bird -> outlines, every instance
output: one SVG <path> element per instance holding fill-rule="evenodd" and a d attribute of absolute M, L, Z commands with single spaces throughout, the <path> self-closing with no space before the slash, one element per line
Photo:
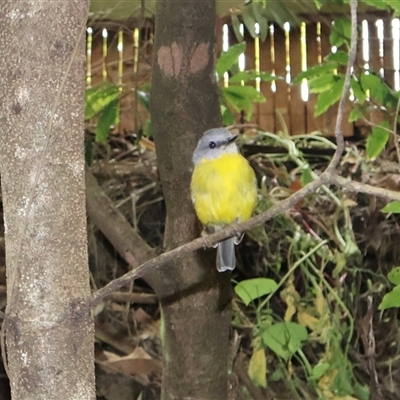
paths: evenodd
<path fill-rule="evenodd" d="M 194 165 L 190 187 L 193 204 L 197 216 L 207 232 L 215 232 L 233 223 L 248 220 L 252 215 L 257 203 L 257 185 L 255 173 L 249 163 L 240 153 L 235 141 L 238 137 L 225 128 L 215 128 L 206 131 L 200 139 L 193 154 L 192 161 Z M 243 234 L 222 241 L 217 244 L 217 256 L 216 265 L 219 272 L 232 270 L 236 267 L 235 250 L 234 246 L 241 241 Z"/>

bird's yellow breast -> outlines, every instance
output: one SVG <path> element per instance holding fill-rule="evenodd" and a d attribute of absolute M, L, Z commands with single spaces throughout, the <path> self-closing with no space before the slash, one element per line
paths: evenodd
<path fill-rule="evenodd" d="M 238 154 L 226 154 L 214 160 L 204 160 L 195 166 L 192 178 L 191 187 L 192 198 L 197 215 L 200 221 L 205 225 L 228 225 L 236 221 L 242 221 L 250 218 L 255 208 L 257 197 L 257 191 L 256 180 L 254 172 L 245 158 Z"/>

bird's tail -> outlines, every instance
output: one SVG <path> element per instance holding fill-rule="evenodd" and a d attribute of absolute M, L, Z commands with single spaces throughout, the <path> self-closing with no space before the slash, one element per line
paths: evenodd
<path fill-rule="evenodd" d="M 235 255 L 235 248 L 234 250 L 235 245 L 234 238 L 228 238 L 218 244 L 217 253 L 217 271 L 222 272 L 229 270 L 233 270 L 236 264 Z"/>

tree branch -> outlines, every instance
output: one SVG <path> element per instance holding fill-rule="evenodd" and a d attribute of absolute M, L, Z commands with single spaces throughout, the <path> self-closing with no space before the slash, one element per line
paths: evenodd
<path fill-rule="evenodd" d="M 349 180 L 337 175 L 335 171 L 344 150 L 344 140 L 342 130 L 342 125 L 345 103 L 348 98 L 351 73 L 357 49 L 357 18 L 356 14 L 357 0 L 351 0 L 352 24 L 352 36 L 343 94 L 341 98 L 336 122 L 335 133 L 338 143 L 336 151 L 328 167 L 315 181 L 311 182 L 287 198 L 276 204 L 266 211 L 242 223 L 234 224 L 208 236 L 195 239 L 191 242 L 164 253 L 138 266 L 132 264 L 133 270 L 108 284 L 94 293 L 90 299 L 90 304 L 93 308 L 106 296 L 128 284 L 133 280 L 146 275 L 151 271 L 201 248 L 207 248 L 227 238 L 260 225 L 291 208 L 308 195 L 314 193 L 323 185 L 336 185 L 351 191 L 364 193 L 391 200 L 400 200 L 400 193 Z M 126 249 L 122 255 L 128 261 L 137 259 Z"/>
<path fill-rule="evenodd" d="M 266 211 L 244 222 L 238 224 L 234 224 L 220 231 L 204 237 L 198 238 L 186 244 L 164 253 L 144 263 L 138 267 L 118 278 L 97 291 L 91 297 L 90 302 L 92 307 L 96 306 L 104 297 L 112 293 L 122 287 L 127 285 L 133 280 L 144 276 L 151 271 L 201 248 L 207 248 L 227 238 L 260 225 L 291 208 L 308 195 L 314 192 L 323 185 L 335 184 L 351 191 L 364 193 L 387 199 L 396 200 L 400 201 L 400 193 L 352 181 L 327 172 L 316 180 L 310 183 L 286 199 L 283 200 Z M 126 254 L 124 258 L 129 260 L 129 254 Z"/>

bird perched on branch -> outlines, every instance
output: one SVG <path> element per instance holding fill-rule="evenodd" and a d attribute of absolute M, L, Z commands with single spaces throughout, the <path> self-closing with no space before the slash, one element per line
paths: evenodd
<path fill-rule="evenodd" d="M 191 194 L 197 216 L 207 231 L 217 231 L 235 222 L 245 221 L 250 218 L 256 205 L 257 197 L 257 187 L 255 174 L 248 162 L 240 153 L 235 142 L 238 136 L 233 134 L 225 128 L 217 128 L 206 131 L 199 141 L 192 158 L 194 169 L 191 182 Z M 239 244 L 244 234 L 217 243 L 217 268 L 219 272 L 234 269 L 236 264 L 234 244 Z"/>

